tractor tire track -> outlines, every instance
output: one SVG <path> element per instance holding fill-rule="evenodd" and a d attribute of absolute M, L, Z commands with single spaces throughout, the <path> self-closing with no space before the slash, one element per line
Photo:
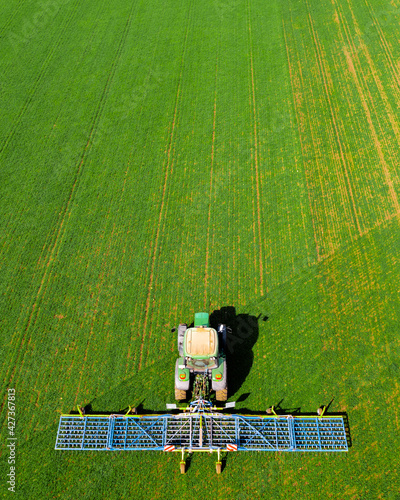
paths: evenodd
<path fill-rule="evenodd" d="M 66 203 L 61 213 L 60 223 L 57 232 L 54 243 L 50 251 L 46 267 L 37 292 L 28 318 L 24 330 L 23 335 L 18 347 L 14 350 L 17 354 L 14 359 L 15 364 L 10 362 L 10 368 L 5 379 L 9 383 L 13 380 L 17 365 L 22 354 L 23 357 L 22 349 L 29 331 L 35 324 L 38 318 L 40 309 L 40 302 L 46 294 L 49 284 L 53 266 L 57 259 L 68 221 L 66 217 L 70 215 L 70 210 L 75 198 L 87 153 L 91 148 L 96 129 L 102 114 L 110 87 L 131 25 L 132 15 L 136 4 L 133 4 L 122 34 L 117 50 L 112 63 L 110 72 L 108 77 L 93 119 L 86 145 L 82 152 L 74 177 L 72 186 Z M 31 338 L 29 339 L 28 344 L 29 347 Z"/>
<path fill-rule="evenodd" d="M 400 206 L 390 170 L 383 153 L 380 139 L 373 122 L 370 107 L 372 107 L 380 132 L 383 141 L 389 150 L 385 134 L 382 129 L 380 117 L 375 108 L 373 97 L 367 85 L 365 76 L 352 39 L 350 35 L 348 26 L 337 5 L 340 15 L 341 24 L 347 41 L 347 46 L 351 48 L 352 54 L 350 54 L 345 45 L 343 50 L 349 70 L 354 82 L 365 113 L 370 131 L 382 168 L 386 185 L 388 186 L 390 197 L 394 208 L 395 214 L 400 214 Z M 364 44 L 362 48 L 368 60 L 374 80 L 381 95 L 389 120 L 394 131 L 397 143 L 400 145 L 399 129 L 396 122 L 393 118 L 394 114 L 388 102 L 388 100 L 367 49 Z M 358 76 L 358 72 L 362 75 L 362 81 Z"/>
<path fill-rule="evenodd" d="M 254 141 L 254 159 L 255 173 L 256 195 L 257 218 L 254 222 L 255 225 L 257 219 L 258 234 L 258 244 L 259 248 L 258 255 L 258 263 L 260 279 L 259 289 L 260 288 L 260 296 L 264 296 L 264 280 L 263 247 L 261 232 L 260 185 L 259 164 L 259 156 L 258 149 L 259 143 L 257 127 L 257 119 L 254 75 L 253 52 L 252 32 L 251 27 L 251 17 L 250 0 L 247 0 L 247 7 L 248 31 L 249 40 L 250 56 L 251 91 L 251 105 L 253 117 Z"/>
<path fill-rule="evenodd" d="M 34 82 L 33 87 L 30 93 L 15 119 L 10 131 L 4 140 L 2 145 L 0 147 L 0 158 L 14 136 L 20 125 L 24 116 L 29 108 L 48 70 L 51 61 L 54 55 L 63 42 L 64 34 L 71 23 L 80 4 L 79 0 L 76 0 L 69 16 L 66 18 L 64 23 L 60 29 L 58 36 L 54 44 L 45 58 L 39 73 Z"/>
<path fill-rule="evenodd" d="M 11 13 L 8 17 L 4 24 L 0 29 L 0 38 L 3 38 L 4 34 L 8 27 L 13 21 L 21 9 L 22 6 L 26 4 L 25 0 L 20 0 L 18 6 L 13 8 Z"/>
<path fill-rule="evenodd" d="M 40 252 L 32 277 L 30 279 L 33 284 L 37 275 L 41 273 L 48 262 L 55 241 L 65 208 L 68 199 L 66 198 L 61 207 L 56 220 L 56 223 L 51 226 L 52 228 L 47 235 L 41 251 Z M 27 306 L 22 307 L 14 329 L 14 331 L 10 344 L 14 345 L 19 343 L 18 339 L 14 340 L 18 334 L 20 321 L 33 306 L 35 303 L 35 297 L 32 297 L 30 304 Z M 56 123 L 63 111 L 60 110 Z M 3 364 L 2 371 L 5 364 L 9 364 L 8 360 Z M 49 139 L 53 132 L 52 129 Z M 81 60 L 79 60 L 78 65 L 79 65 Z M 83 51 L 82 56 L 83 58 L 84 53 Z"/>
<path fill-rule="evenodd" d="M 381 43 L 382 48 L 390 67 L 392 71 L 393 76 L 397 84 L 396 90 L 398 95 L 400 84 L 400 74 L 398 69 L 396 66 L 395 58 L 393 55 L 392 50 L 378 21 L 372 8 L 369 3 L 365 0 L 365 4 L 367 7 L 371 16 L 374 25 L 379 35 Z"/>
<path fill-rule="evenodd" d="M 8 139 L 6 142 L 9 142 L 16 131 L 21 121 L 23 115 L 29 107 L 29 105 L 32 101 L 41 81 L 46 73 L 50 61 L 56 50 L 61 44 L 64 32 L 72 21 L 74 15 L 80 1 L 77 0 L 72 10 L 70 15 L 65 21 L 63 30 L 60 32 L 55 44 L 46 57 L 35 83 L 32 95 L 28 98 L 20 112 L 16 122 L 13 127 Z M 7 375 L 5 378 L 6 382 L 13 365 L 13 362 L 20 357 L 20 347 L 13 349 L 13 354 L 10 359 L 9 357 L 7 362 L 8 366 Z M 34 309 L 36 305 L 35 303 L 35 299 L 33 299 L 27 309 Z M 19 324 L 21 316 L 25 315 L 23 307 L 21 310 L 20 317 L 17 322 L 17 326 Z M 18 341 L 19 346 L 22 346 L 25 336 L 23 333 L 23 339 Z M 0 150 L 0 157 L 5 148 L 4 143 L 3 146 Z M 14 339 L 17 331 L 15 329 L 12 340 L 14 346 Z M 15 367 L 12 373 L 14 373 Z"/>
<path fill-rule="evenodd" d="M 171 125 L 171 131 L 166 146 L 165 152 L 166 156 L 165 164 L 165 171 L 162 190 L 157 227 L 154 245 L 151 258 L 149 283 L 145 309 L 145 314 L 143 326 L 143 332 L 139 355 L 138 370 L 141 370 L 143 361 L 144 338 L 147 334 L 147 330 L 150 313 L 150 307 L 155 270 L 155 265 L 157 258 L 161 228 L 165 211 L 167 187 L 169 178 L 172 173 L 173 161 L 173 154 L 171 155 L 174 142 L 175 129 L 178 117 L 178 112 L 180 101 L 180 97 L 185 56 L 186 52 L 188 36 L 191 20 L 193 1 L 189 4 L 188 17 L 181 59 L 181 69 L 178 81 L 177 93 L 175 99 L 174 112 Z"/>
<path fill-rule="evenodd" d="M 319 245 L 316 227 L 317 214 L 314 208 L 311 198 L 311 188 L 310 184 L 311 180 L 307 168 L 308 149 L 304 140 L 305 126 L 305 117 L 303 112 L 301 109 L 302 100 L 301 83 L 299 76 L 296 75 L 295 70 L 291 63 L 291 59 L 289 51 L 289 43 L 284 19 L 282 17 L 282 23 L 286 49 L 289 73 L 291 82 L 292 94 L 298 129 L 298 133 L 303 159 L 303 165 L 304 165 L 309 207 L 313 229 L 314 240 L 317 262 L 321 260 Z"/>
<path fill-rule="evenodd" d="M 362 85 L 358 78 L 356 70 L 354 66 L 353 61 L 348 51 L 344 48 L 344 53 L 350 70 L 354 78 L 358 93 L 367 118 L 368 123 L 375 147 L 379 157 L 383 171 L 385 180 L 389 190 L 390 195 L 394 208 L 396 214 L 400 214 L 400 207 L 398 199 L 387 163 L 384 156 L 379 138 L 374 126 L 369 108 L 363 90 Z"/>
<path fill-rule="evenodd" d="M 51 261 L 56 261 L 61 247 L 61 242 L 66 229 L 60 233 L 70 206 L 74 201 L 85 159 L 87 153 L 91 148 L 98 124 L 100 122 L 107 98 L 108 92 L 113 80 L 120 57 L 130 28 L 134 7 L 137 5 L 133 4 L 130 14 L 126 23 L 115 55 L 111 67 L 107 80 L 93 119 L 88 140 L 84 150 L 76 173 L 74 182 L 64 211 L 59 229 L 57 233 L 56 240 L 52 248 L 52 251 L 46 266 L 49 266 Z M 84 359 L 86 359 L 88 347 L 93 331 L 93 325 L 95 320 L 96 312 L 93 318 L 90 332 L 86 347 Z M 51 269 L 47 279 L 46 286 L 42 295 L 41 301 L 46 294 L 50 281 Z M 97 306 L 101 292 L 99 293 L 96 303 L 95 311 L 97 312 Z M 115 227 L 115 224 L 111 235 L 110 246 Z M 53 259 L 53 253 L 57 246 L 57 250 Z M 60 245 L 57 244 L 60 237 Z M 37 320 L 37 315 L 35 321 Z"/>
<path fill-rule="evenodd" d="M 325 91 L 325 96 L 330 113 L 331 119 L 335 132 L 337 144 L 347 183 L 347 188 L 351 201 L 353 216 L 358 233 L 358 235 L 363 235 L 363 230 L 360 224 L 359 217 L 357 213 L 357 208 L 351 183 L 349 170 L 347 164 L 346 156 L 340 135 L 340 132 L 333 104 L 331 100 L 328 82 L 327 79 L 327 73 L 321 47 L 317 36 L 311 16 L 309 5 L 307 1 L 308 13 L 308 17 L 310 30 L 314 43 L 315 51 L 323 82 Z"/>
<path fill-rule="evenodd" d="M 209 203 L 208 210 L 207 227 L 206 250 L 205 273 L 205 281 L 204 304 L 204 309 L 207 310 L 208 291 L 209 269 L 208 271 L 209 263 L 210 235 L 210 226 L 212 205 L 213 185 L 214 154 L 215 144 L 216 110 L 217 112 L 217 89 L 218 67 L 218 54 L 219 50 L 217 50 L 217 53 L 215 69 L 215 88 L 214 95 L 213 118 L 213 131 L 212 135 L 211 158 L 210 178 L 209 189 Z"/>

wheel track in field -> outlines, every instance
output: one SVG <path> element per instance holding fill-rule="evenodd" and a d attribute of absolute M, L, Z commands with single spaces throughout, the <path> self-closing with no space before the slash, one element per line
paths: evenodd
<path fill-rule="evenodd" d="M 172 172 L 173 156 L 171 161 L 171 153 L 174 141 L 174 135 L 178 114 L 178 110 L 179 106 L 183 71 L 188 37 L 192 14 L 193 0 L 189 6 L 188 17 L 181 59 L 181 69 L 178 81 L 177 93 L 175 99 L 174 113 L 171 125 L 171 131 L 167 142 L 165 151 L 167 156 L 165 163 L 165 170 L 157 227 L 150 265 L 150 272 L 145 314 L 143 329 L 142 339 L 140 347 L 138 370 L 142 369 L 144 341 L 146 335 L 150 312 L 150 306 L 154 277 L 155 265 L 157 258 L 159 240 L 164 212 L 164 207 L 166 203 L 166 195 L 169 176 Z"/>
<path fill-rule="evenodd" d="M 9 132 L 0 148 L 0 158 L 12 139 L 21 123 L 24 116 L 33 101 L 37 91 L 46 74 L 53 56 L 60 46 L 63 40 L 65 32 L 71 23 L 74 17 L 80 2 L 77 0 L 71 10 L 70 15 L 65 20 L 60 30 L 57 38 L 54 44 L 45 58 L 38 75 L 34 81 L 33 88 L 22 107 Z"/>
<path fill-rule="evenodd" d="M 330 169 L 330 164 L 319 157 L 325 158 L 324 152 L 317 146 L 322 137 L 320 130 L 318 117 L 320 112 L 315 103 L 319 102 L 320 97 L 317 85 L 306 85 L 303 79 L 300 63 L 299 72 L 301 76 L 302 87 L 310 92 L 312 98 L 306 100 L 306 108 L 313 107 L 313 115 L 309 110 L 307 114 L 313 151 L 312 160 L 316 166 L 309 178 L 312 193 L 313 178 L 318 176 L 318 182 L 315 189 L 321 188 L 321 194 L 314 201 L 317 213 L 324 216 L 318 218 L 319 238 L 321 245 L 321 258 L 332 253 L 341 243 L 341 238 L 337 230 L 340 220 L 337 212 L 338 208 L 336 203 L 329 197 L 335 190 L 327 180 L 331 169 L 337 182 L 339 196 L 342 204 L 344 214 L 343 218 L 347 223 L 342 225 L 347 227 L 350 237 L 353 238 L 355 226 L 354 225 L 350 199 L 343 170 L 335 132 L 332 122 L 323 129 L 327 136 L 323 138 L 325 144 L 331 149 L 329 157 L 333 159 L 332 164 L 334 168 Z M 312 81 L 319 81 L 322 88 L 324 88 L 324 83 L 316 56 L 313 66 Z M 328 82 L 332 85 L 331 77 L 327 69 L 326 74 Z M 324 89 L 321 94 L 324 101 Z M 314 94 L 313 89 L 317 89 L 317 94 Z M 324 221 L 326 224 L 324 233 Z"/>
<path fill-rule="evenodd" d="M 54 229 L 50 232 L 46 239 L 39 256 L 38 260 L 36 264 L 36 269 L 32 277 L 31 282 L 35 279 L 36 274 L 40 267 L 43 267 L 42 261 L 44 263 L 48 261 L 48 258 L 51 253 L 51 249 L 54 244 L 54 239 L 56 238 L 58 230 L 60 224 L 60 220 L 61 216 L 64 212 L 65 203 L 63 203 L 58 216 L 58 222 L 54 225 Z M 34 306 L 35 302 L 35 298 L 33 298 L 30 305 L 29 305 L 24 309 L 22 309 L 16 324 L 13 337 L 11 341 L 11 345 L 15 344 L 14 343 L 14 338 L 18 330 L 18 326 L 23 316 L 24 310 L 29 310 Z M 61 114 L 61 110 L 59 114 Z"/>
<path fill-rule="evenodd" d="M 322 260 L 326 254 L 321 244 L 321 239 L 324 243 L 324 236 L 321 230 L 323 225 L 318 208 L 315 202 L 312 198 L 311 193 L 320 186 L 323 192 L 323 184 L 321 181 L 321 166 L 313 170 L 309 168 L 310 161 L 309 158 L 318 156 L 315 146 L 317 143 L 318 134 L 311 125 L 312 121 L 310 118 L 316 114 L 317 110 L 310 108 L 316 99 L 309 86 L 307 86 L 304 79 L 298 54 L 291 55 L 290 49 L 293 44 L 290 39 L 284 18 L 282 18 L 282 24 L 285 43 L 287 61 L 293 97 L 293 103 L 298 129 L 298 134 L 303 162 L 302 160 L 306 185 L 306 189 L 311 219 L 316 258 L 318 262 Z M 338 169 L 335 169 L 340 194 L 343 201 L 348 201 L 348 198 L 344 179 L 339 174 Z M 330 141 L 333 157 L 335 157 L 336 142 L 334 137 L 334 132 L 331 128 L 327 130 Z M 307 96 L 302 96 L 307 91 L 311 92 L 311 99 Z M 316 66 L 317 71 L 313 78 L 320 76 L 318 66 Z M 328 241 L 331 248 L 334 246 L 331 237 Z M 323 196 L 321 201 L 326 205 L 325 199 Z M 337 238 L 336 233 L 333 229 L 333 236 Z M 293 21 L 291 17 L 290 22 L 293 27 Z M 315 181 L 317 175 L 319 183 Z M 297 61 L 297 68 L 294 66 Z M 340 159 L 337 160 L 340 165 Z M 344 205 L 347 210 L 347 204 Z M 311 139 L 311 142 L 306 139 Z"/>
<path fill-rule="evenodd" d="M 64 202 L 59 212 L 58 219 L 52 230 L 50 230 L 46 238 L 44 243 L 34 270 L 34 273 L 31 279 L 31 283 L 34 281 L 38 272 L 41 271 L 44 265 L 48 260 L 48 256 L 50 255 L 52 246 L 54 243 L 60 223 L 60 217 L 64 210 L 65 203 Z M 14 333 L 10 343 L 10 345 L 14 345 L 14 339 L 18 330 L 18 326 L 24 314 L 23 314 L 26 309 L 30 309 L 33 305 L 36 300 L 33 298 L 30 305 L 21 310 L 16 324 L 14 329 Z M 58 120 L 62 113 L 61 108 L 57 117 L 56 124 Z M 54 127 L 50 132 L 49 139 L 53 135 Z M 83 50 L 81 58 L 83 57 L 85 53 Z M 77 62 L 78 66 L 81 62 L 81 59 Z M 90 42 L 93 37 L 89 39 L 88 44 Z M 3 369 L 4 363 L 2 367 L 1 372 Z"/>
<path fill-rule="evenodd" d="M 112 63 L 110 72 L 108 77 L 93 119 L 86 145 L 81 155 L 76 171 L 71 189 L 65 205 L 60 213 L 59 224 L 54 243 L 48 253 L 48 257 L 44 273 L 28 317 L 20 344 L 14 351 L 18 353 L 9 363 L 10 368 L 5 379 L 11 383 L 14 377 L 19 358 L 24 355 L 22 348 L 29 331 L 35 324 L 39 314 L 40 307 L 38 307 L 45 295 L 48 288 L 53 266 L 57 259 L 63 237 L 65 233 L 67 224 L 66 220 L 70 208 L 73 203 L 79 183 L 83 166 L 87 153 L 91 148 L 94 136 L 104 108 L 109 88 L 112 82 L 131 24 L 133 10 L 136 5 L 135 2 L 132 6 L 129 16 L 124 28 L 122 36 Z M 15 364 L 12 368 L 12 366 L 15 359 Z M 27 344 L 29 346 L 31 338 Z M 11 369 L 11 375 L 9 375 Z"/>
<path fill-rule="evenodd" d="M 86 366 L 87 357 L 89 348 L 92 338 L 94 331 L 94 326 L 96 321 L 101 294 L 105 279 L 108 275 L 106 275 L 105 269 L 112 246 L 115 229 L 115 222 L 114 222 L 112 231 L 109 240 L 106 252 L 102 254 L 103 260 L 100 272 L 98 285 L 96 285 L 97 291 L 97 295 L 94 307 L 93 314 L 90 325 L 90 330 L 87 339 L 82 363 L 82 367 Z M 83 369 L 79 371 L 79 379 L 76 388 L 75 398 L 73 407 L 77 404 L 77 398 L 79 394 L 84 370 Z M 109 216 L 109 212 L 107 213 L 107 220 Z"/>
<path fill-rule="evenodd" d="M 213 131 L 212 136 L 211 159 L 210 177 L 209 192 L 209 203 L 208 212 L 207 227 L 206 250 L 205 275 L 205 284 L 204 305 L 205 311 L 207 307 L 208 291 L 208 281 L 209 277 L 208 270 L 209 259 L 210 237 L 210 226 L 211 216 L 212 200 L 213 178 L 214 159 L 215 139 L 216 112 L 217 108 L 217 85 L 218 67 L 218 63 L 219 45 L 218 45 L 216 61 L 215 70 L 215 86 L 214 95 L 213 118 Z"/>
<path fill-rule="evenodd" d="M 127 358 L 126 356 L 125 375 L 129 374 L 128 373 L 129 369 L 137 369 L 138 360 L 137 359 L 136 352 L 133 362 L 133 366 L 129 367 L 129 361 L 131 357 L 131 347 L 132 341 L 128 347 Z M 151 259 L 153 248 L 153 241 L 150 241 L 150 245 L 146 266 L 146 282 L 147 280 L 147 273 L 150 268 Z M 149 133 L 146 137 L 145 146 L 142 151 L 140 164 L 143 164 L 143 160 L 145 156 L 146 147 L 150 137 Z M 158 38 L 154 48 L 154 51 L 152 60 L 153 66 L 155 59 L 159 42 L 159 38 Z M 128 163 L 127 175 L 129 168 L 129 162 L 130 162 L 135 149 L 135 145 L 132 145 L 129 156 Z M 139 123 L 143 113 L 144 105 L 144 99 L 141 105 L 139 117 L 136 123 Z M 134 318 L 140 317 L 142 315 L 136 314 L 136 310 L 139 306 L 138 302 L 135 305 L 135 312 L 133 315 Z M 130 327 L 130 333 L 132 338 L 134 322 Z M 125 178 L 124 185 L 123 189 L 125 189 L 126 177 Z"/>
<path fill-rule="evenodd" d="M 350 179 L 349 169 L 348 169 L 345 152 L 343 147 L 334 107 L 330 97 L 329 87 L 327 79 L 327 73 L 321 47 L 317 36 L 311 16 L 309 3 L 307 2 L 309 26 L 313 40 L 318 63 L 324 86 L 325 96 L 327 102 L 335 132 L 336 139 L 347 183 L 347 189 L 350 196 L 353 215 L 358 232 L 359 235 L 362 235 L 363 231 L 360 224 L 359 218 L 357 214 L 357 208 Z"/>
<path fill-rule="evenodd" d="M 394 78 L 397 84 L 397 94 L 400 87 L 400 76 L 399 69 L 396 68 L 395 58 L 393 55 L 392 51 L 388 42 L 371 6 L 367 0 L 364 0 L 367 7 L 371 16 L 373 23 L 379 35 L 382 47 L 386 57 L 388 61 Z"/>
<path fill-rule="evenodd" d="M 313 229 L 315 247 L 318 262 L 321 258 L 316 228 L 316 223 L 317 215 L 314 209 L 310 194 L 311 190 L 310 191 L 309 177 L 307 174 L 306 164 L 306 159 L 308 155 L 306 145 L 304 141 L 303 134 L 305 128 L 303 116 L 301 109 L 301 100 L 300 96 L 301 92 L 301 83 L 292 66 L 289 51 L 289 44 L 284 20 L 282 17 L 282 23 L 286 49 L 289 73 L 291 84 L 293 99 L 293 103 L 297 122 L 300 144 L 303 157 L 303 164 L 306 171 L 305 173 L 305 177 L 307 185 L 307 192 L 310 212 Z"/>
<path fill-rule="evenodd" d="M 14 19 L 21 9 L 21 8 L 26 2 L 23 0 L 21 0 L 16 8 L 14 8 L 8 18 L 4 24 L 0 29 L 0 38 L 2 38 L 9 25 L 13 22 Z"/>
<path fill-rule="evenodd" d="M 82 154 L 74 180 L 74 182 L 65 206 L 60 213 L 61 219 L 57 232 L 55 241 L 49 253 L 49 257 L 47 261 L 46 268 L 51 264 L 50 268 L 57 259 L 59 248 L 58 242 L 60 238 L 60 244 L 66 229 L 62 230 L 69 207 L 73 202 L 76 189 L 79 183 L 82 167 L 87 153 L 91 148 L 92 143 L 95 133 L 96 128 L 100 120 L 105 103 L 108 91 L 115 73 L 116 68 L 131 22 L 133 7 L 127 22 L 113 62 L 112 67 L 93 119 L 88 141 Z M 38 294 L 32 307 L 31 315 L 28 321 L 28 328 L 36 305 L 45 295 L 50 281 L 51 273 L 51 268 L 47 281 L 46 286 L 42 295 L 39 300 L 42 285 L 43 286 L 47 271 L 45 273 L 42 279 Z M 34 319 L 33 326 L 38 316 L 38 311 Z M 54 259 L 53 255 L 57 247 Z M 21 346 L 24 345 L 22 341 Z M 30 342 L 29 339 L 28 347 Z M 87 347 L 86 354 L 87 356 Z"/>
<path fill-rule="evenodd" d="M 63 29 L 61 30 L 55 43 L 46 57 L 38 76 L 35 81 L 34 88 L 32 93 L 25 102 L 13 126 L 11 131 L 0 149 L 0 158 L 3 152 L 15 133 L 21 121 L 24 114 L 29 107 L 29 105 L 32 101 L 42 79 L 46 72 L 51 59 L 56 50 L 60 45 L 65 31 L 68 27 L 72 20 L 80 0 L 76 0 L 74 7 L 73 7 L 69 17 L 65 20 Z M 18 348 L 14 348 L 13 351 L 14 355 L 7 363 L 9 367 L 5 380 L 5 384 L 7 384 L 8 375 L 12 369 L 12 371 L 11 380 L 14 375 L 16 367 L 12 368 L 13 362 L 20 357 L 20 348 L 22 347 L 25 334 L 23 334 L 23 338 Z M 28 308 L 35 308 L 35 301 L 28 306 Z M 19 324 L 23 312 L 22 310 L 16 326 Z M 3 408 L 4 400 L 1 407 L 1 409 Z"/>
<path fill-rule="evenodd" d="M 389 149 L 386 138 L 381 126 L 379 115 L 375 109 L 373 97 L 370 91 L 355 47 L 352 39 L 350 35 L 348 26 L 342 13 L 340 7 L 336 4 L 340 14 L 341 25 L 345 36 L 347 40 L 347 45 L 351 50 L 352 54 L 348 52 L 342 33 L 341 36 L 344 46 L 343 50 L 349 70 L 352 76 L 367 119 L 368 124 L 375 147 L 378 154 L 383 171 L 386 184 L 387 184 L 392 202 L 396 213 L 400 215 L 400 206 L 393 182 L 389 167 L 384 157 L 377 131 L 373 123 L 370 108 L 371 105 L 381 133 L 380 134 L 388 150 Z M 390 122 L 395 135 L 397 144 L 400 145 L 400 138 L 399 129 L 393 117 L 394 113 L 390 105 L 382 84 L 377 73 L 372 60 L 367 49 L 364 44 L 362 47 L 368 61 L 375 83 L 379 90 Z M 362 75 L 362 79 L 358 77 L 358 73 Z M 357 72 L 355 65 L 359 68 Z"/>
<path fill-rule="evenodd" d="M 37 269 L 42 266 L 42 262 L 46 262 L 49 251 L 53 241 L 56 234 L 59 223 L 57 223 L 53 226 L 53 230 L 50 230 L 45 239 L 44 243 L 40 252 L 38 260 L 36 264 L 36 268 L 32 277 L 32 282 L 35 278 Z M 47 143 L 53 137 L 56 125 L 59 119 L 62 114 L 63 108 L 60 108 L 53 127 L 50 132 L 47 138 Z M 83 50 L 81 57 L 75 66 L 79 66 L 85 53 Z M 58 215 L 58 220 L 63 211 L 64 207 L 64 202 Z M 70 91 L 72 84 L 72 80 L 71 83 L 68 87 L 68 92 Z M 14 232 L 16 229 L 17 225 L 18 224 L 14 223 Z M 92 40 L 92 36 L 88 43 Z M 3 247 L 6 245 L 4 243 Z M 6 258 L 6 256 L 3 257 Z M 1 268 L 1 262 L 0 265 Z"/>
<path fill-rule="evenodd" d="M 313 146 L 313 155 L 315 167 L 311 175 L 307 174 L 309 183 L 311 187 L 311 193 L 314 189 L 313 184 L 316 190 L 320 189 L 321 193 L 319 197 L 318 206 L 315 211 L 318 223 L 317 227 L 320 231 L 318 239 L 322 243 L 321 247 L 321 256 L 331 252 L 335 248 L 335 244 L 339 239 L 336 233 L 336 224 L 327 225 L 329 229 L 328 234 L 324 233 L 324 218 L 320 217 L 321 212 L 327 215 L 335 212 L 335 206 L 330 203 L 326 193 L 330 193 L 329 186 L 324 180 L 329 174 L 326 172 L 328 168 L 323 160 L 319 161 L 320 153 L 318 146 L 319 137 L 318 130 L 312 126 L 313 118 L 317 119 L 318 111 L 313 105 L 318 101 L 318 97 L 313 92 L 313 87 L 309 85 L 308 89 L 311 95 L 311 100 L 307 99 L 305 106 L 307 110 L 307 114 L 309 127 L 309 137 Z M 343 202 L 348 200 L 345 184 L 338 174 L 338 170 L 336 167 L 335 171 L 339 186 L 339 191 Z M 335 143 L 334 133 L 331 128 L 327 128 L 327 133 L 329 137 L 329 143 L 334 157 L 336 142 Z M 304 90 L 305 84 L 302 73 L 299 67 L 300 78 Z M 326 252 L 326 246 L 329 246 L 330 251 Z M 319 76 L 317 72 L 315 79 Z M 314 204 L 317 204 L 314 197 Z M 317 65 L 316 70 L 320 70 Z M 325 221 L 328 221 L 328 217 L 326 217 Z M 349 215 L 351 219 L 351 211 Z"/>
<path fill-rule="evenodd" d="M 255 89 L 254 76 L 253 53 L 252 31 L 251 26 L 251 17 L 250 0 L 247 0 L 247 8 L 248 30 L 249 39 L 250 57 L 251 90 L 251 105 L 253 117 L 254 145 L 254 159 L 255 173 L 256 195 L 257 216 L 258 236 L 258 243 L 259 247 L 258 258 L 259 262 L 258 263 L 260 278 L 260 295 L 264 296 L 264 267 L 263 260 L 261 226 L 260 194 L 259 164 L 258 143 L 257 118 L 256 108 Z M 254 238 L 256 244 L 256 233 L 254 230 Z M 255 217 L 253 217 L 254 223 L 255 225 Z M 257 264 L 255 268 L 257 269 Z"/>
<path fill-rule="evenodd" d="M 47 235 L 41 251 L 39 257 L 36 267 L 38 267 L 43 259 L 46 252 L 45 251 L 52 241 L 57 231 L 58 224 L 56 223 L 54 226 L 54 230 L 49 232 Z M 47 142 L 50 142 L 50 139 L 54 136 L 55 132 L 55 128 L 57 124 L 60 117 L 62 116 L 64 108 L 62 106 L 58 112 L 54 125 L 49 134 L 47 138 Z M 92 36 L 87 42 L 85 50 L 82 51 L 80 58 L 76 64 L 76 67 L 79 67 L 87 51 L 87 46 L 90 45 L 94 35 L 94 32 L 92 32 Z M 17 219 L 11 215 L 8 219 L 13 222 L 12 228 L 14 232 L 18 226 L 20 219 Z M 73 86 L 74 81 L 71 79 L 66 91 L 68 94 Z M 32 278 L 32 282 L 35 277 L 35 274 Z M 63 209 L 62 205 L 60 214 Z M 3 246 L 4 247 L 6 243 L 4 243 Z M 4 259 L 6 256 L 4 253 Z M 1 268 L 1 261 L 0 266 Z"/>

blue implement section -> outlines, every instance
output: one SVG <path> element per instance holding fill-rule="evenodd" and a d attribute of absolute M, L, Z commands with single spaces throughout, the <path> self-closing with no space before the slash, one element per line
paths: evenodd
<path fill-rule="evenodd" d="M 176 415 L 126 416 L 121 415 L 99 416 L 60 416 L 55 450 L 127 450 L 136 451 L 145 450 L 164 451 L 210 451 L 214 450 L 227 451 L 293 451 L 331 452 L 348 451 L 348 447 L 343 416 L 331 416 L 313 417 L 287 415 L 283 416 L 261 416 L 229 415 L 211 412 L 186 412 Z"/>

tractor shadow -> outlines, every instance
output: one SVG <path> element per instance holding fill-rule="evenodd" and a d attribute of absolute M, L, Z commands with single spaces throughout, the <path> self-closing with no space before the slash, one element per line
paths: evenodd
<path fill-rule="evenodd" d="M 210 315 L 210 325 L 215 328 L 220 324 L 225 324 L 227 327 L 227 348 L 228 392 L 228 397 L 234 395 L 241 387 L 245 381 L 252 367 L 254 357 L 252 349 L 258 339 L 259 333 L 259 321 L 267 321 L 267 317 L 248 315 L 250 314 L 237 314 L 234 306 L 226 306 L 214 311 Z"/>

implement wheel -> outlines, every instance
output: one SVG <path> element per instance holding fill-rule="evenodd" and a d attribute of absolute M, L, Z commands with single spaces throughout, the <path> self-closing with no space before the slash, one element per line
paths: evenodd
<path fill-rule="evenodd" d="M 180 472 L 181 474 L 185 474 L 186 470 L 186 465 L 185 461 L 181 461 L 180 464 Z"/>
<path fill-rule="evenodd" d="M 186 391 L 184 390 L 180 390 L 175 388 L 175 399 L 179 401 L 187 399 L 186 398 Z"/>
<path fill-rule="evenodd" d="M 216 391 L 216 400 L 219 401 L 226 401 L 228 397 L 228 390 L 227 388 L 225 389 L 221 389 L 223 390 Z"/>
<path fill-rule="evenodd" d="M 216 462 L 216 473 L 219 474 L 221 473 L 222 467 L 222 463 L 220 462 Z"/>

